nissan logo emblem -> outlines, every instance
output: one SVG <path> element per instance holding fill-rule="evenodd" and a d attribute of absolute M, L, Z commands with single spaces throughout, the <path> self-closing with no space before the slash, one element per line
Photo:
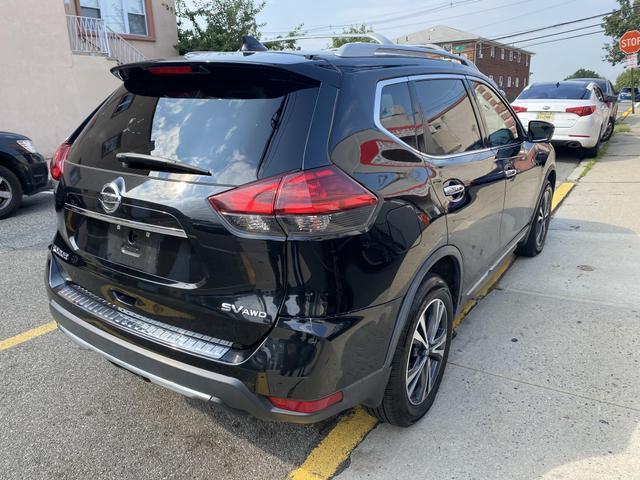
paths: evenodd
<path fill-rule="evenodd" d="M 119 207 L 121 203 L 122 198 L 118 184 L 114 182 L 111 182 L 105 185 L 104 185 L 98 197 L 100 203 L 105 212 L 110 214 L 115 212 Z"/>

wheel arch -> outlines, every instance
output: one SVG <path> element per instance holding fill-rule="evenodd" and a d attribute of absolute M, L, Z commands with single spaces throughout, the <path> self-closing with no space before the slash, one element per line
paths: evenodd
<path fill-rule="evenodd" d="M 442 277 L 447 283 L 451 291 L 454 305 L 454 318 L 457 313 L 461 304 L 463 271 L 462 255 L 458 249 L 452 245 L 446 245 L 433 252 L 416 272 L 404 296 L 396 319 L 396 323 L 389 344 L 384 364 L 385 368 L 391 364 L 397 343 L 407 322 L 410 309 L 418 289 L 428 274 L 435 273 Z"/>

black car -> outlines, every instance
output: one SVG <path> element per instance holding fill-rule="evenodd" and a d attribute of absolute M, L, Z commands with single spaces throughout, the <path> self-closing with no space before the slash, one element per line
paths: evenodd
<path fill-rule="evenodd" d="M 19 134 L 7 132 L 0 132 L 0 219 L 10 216 L 21 204 L 23 195 L 31 195 L 39 192 L 49 186 L 48 167 L 46 161 L 38 152 L 30 138 Z"/>
<path fill-rule="evenodd" d="M 384 44 L 350 43 L 335 51 L 199 53 L 176 59 L 128 64 L 112 70 L 124 83 L 67 142 L 53 167 L 59 169 L 55 201 L 58 223 L 45 275 L 51 311 L 63 333 L 135 374 L 183 394 L 272 420 L 314 423 L 360 403 L 385 422 L 407 426 L 425 414 L 435 398 L 447 361 L 454 318 L 502 260 L 514 250 L 529 257 L 540 253 L 546 240 L 555 175 L 555 152 L 548 142 L 554 126 L 533 120 L 527 132 L 492 82 L 468 61 L 440 50 Z"/>

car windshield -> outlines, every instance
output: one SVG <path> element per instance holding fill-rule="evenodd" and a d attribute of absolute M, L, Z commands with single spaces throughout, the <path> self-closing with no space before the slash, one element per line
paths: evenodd
<path fill-rule="evenodd" d="M 521 93 L 518 99 L 558 99 L 579 100 L 588 99 L 590 95 L 590 91 L 584 87 L 578 84 L 564 83 L 557 83 L 553 84 L 535 84 Z"/>

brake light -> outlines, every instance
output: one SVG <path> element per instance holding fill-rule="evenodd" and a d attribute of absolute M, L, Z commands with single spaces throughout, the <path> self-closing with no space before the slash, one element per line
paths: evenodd
<path fill-rule="evenodd" d="M 291 411 L 302 413 L 314 413 L 325 409 L 333 405 L 342 401 L 343 397 L 343 393 L 339 391 L 321 399 L 313 401 L 305 401 L 275 397 L 268 397 L 270 401 L 275 407 Z"/>
<path fill-rule="evenodd" d="M 154 75 L 162 76 L 171 75 L 176 75 L 189 74 L 194 72 L 191 66 L 155 66 L 153 67 L 149 67 L 148 71 Z"/>
<path fill-rule="evenodd" d="M 331 166 L 289 174 L 252 183 L 209 197 L 209 202 L 223 217 L 231 227 L 244 233 L 297 237 L 307 237 L 321 235 L 340 235 L 360 232 L 366 227 L 377 204 L 376 196 L 336 167 Z"/>
<path fill-rule="evenodd" d="M 590 115 L 594 113 L 596 109 L 595 105 L 589 105 L 591 106 L 587 106 L 575 107 L 567 108 L 566 111 L 568 113 L 572 113 L 576 114 L 581 117 Z"/>
<path fill-rule="evenodd" d="M 61 178 L 63 174 L 64 164 L 69 154 L 71 147 L 71 143 L 63 143 L 55 152 L 51 160 L 50 165 L 50 173 L 52 178 L 57 181 Z"/>
<path fill-rule="evenodd" d="M 518 113 L 526 112 L 528 110 L 526 107 L 518 106 L 513 105 L 512 107 L 515 112 Z"/>

